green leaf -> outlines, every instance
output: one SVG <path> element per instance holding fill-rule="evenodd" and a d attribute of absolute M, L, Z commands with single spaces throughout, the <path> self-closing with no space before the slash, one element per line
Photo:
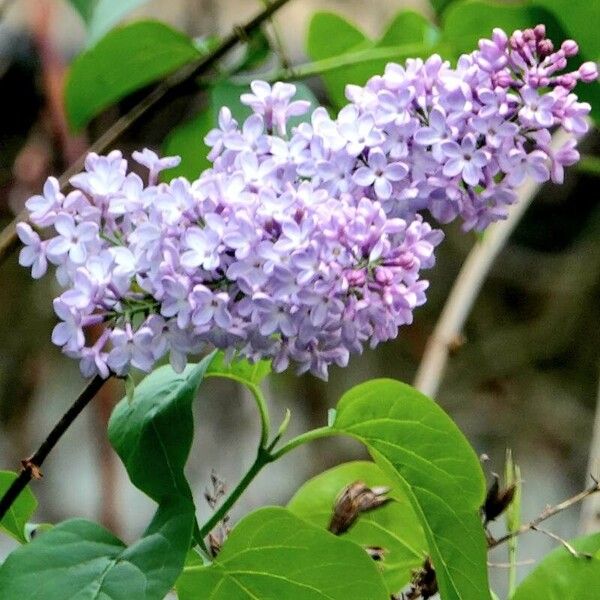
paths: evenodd
<path fill-rule="evenodd" d="M 83 519 L 75 519 L 61 523 L 10 554 L 0 569 L 0 586 L 3 600 L 66 600 L 162 600 L 171 588 L 184 563 L 191 536 L 194 510 L 190 500 L 172 499 L 162 504 L 154 519 L 141 539 L 129 547 L 101 526 Z"/>
<path fill-rule="evenodd" d="M 178 496 L 189 499 L 192 495 L 183 470 L 192 444 L 194 427 L 191 407 L 198 387 L 213 357 L 212 353 L 196 365 L 188 365 L 182 373 L 178 374 L 169 366 L 159 367 L 137 385 L 131 402 L 126 398 L 122 399 L 113 411 L 108 426 L 108 435 L 111 443 L 123 462 L 133 484 L 160 504 L 164 497 Z"/>
<path fill-rule="evenodd" d="M 348 50 L 371 41 L 357 26 L 334 13 L 330 12 L 316 12 L 311 19 L 308 32 L 307 47 L 308 54 L 312 60 L 319 60 L 342 54 Z"/>
<path fill-rule="evenodd" d="M 581 537 L 569 543 L 578 551 L 593 555 L 593 558 L 575 557 L 562 546 L 556 549 L 544 558 L 541 562 L 517 589 L 511 600 L 597 600 L 600 587 L 600 532 L 592 535 Z"/>
<path fill-rule="evenodd" d="M 357 27 L 337 14 L 329 12 L 318 12 L 313 15 L 309 25 L 307 44 L 307 53 L 312 60 L 316 61 L 344 54 L 351 50 L 363 50 L 374 46 L 373 42 Z M 360 65 L 332 71 L 322 75 L 322 78 L 332 103 L 336 106 L 343 106 L 346 102 L 344 91 L 347 83 L 355 83 L 362 78 L 363 69 Z"/>
<path fill-rule="evenodd" d="M 227 378 L 249 386 L 258 386 L 271 371 L 271 363 L 267 360 L 262 360 L 253 364 L 244 359 L 236 358 L 228 361 L 221 350 L 214 355 L 214 357 L 206 371 L 205 377 L 218 377 Z"/>
<path fill-rule="evenodd" d="M 392 488 L 388 495 L 395 500 L 375 510 L 361 515 L 358 520 L 343 537 L 351 540 L 362 546 L 383 547 L 386 551 L 383 561 L 376 563 L 381 569 L 390 594 L 396 593 L 410 581 L 412 570 L 421 566 L 427 553 L 427 545 L 421 525 L 409 501 L 403 491 L 374 463 L 363 461 L 357 461 L 335 467 L 315 477 L 303 485 L 289 502 L 288 509 L 296 515 L 322 528 L 328 528 L 337 496 L 347 485 L 360 480 L 370 487 L 383 486 Z"/>
<path fill-rule="evenodd" d="M 410 10 L 406 10 L 397 14 L 388 25 L 384 33 L 378 43 L 379 47 L 394 46 L 399 46 L 405 44 L 425 43 L 432 46 L 439 39 L 439 31 L 428 19 L 421 14 Z"/>
<path fill-rule="evenodd" d="M 346 541 L 305 522 L 283 508 L 263 508 L 247 516 L 233 530 L 213 564 L 209 566 L 187 566 L 176 585 L 179 600 L 272 600 L 276 599 L 295 600 L 387 600 L 389 596 L 376 567 L 365 551 L 352 542 Z"/>
<path fill-rule="evenodd" d="M 347 84 L 363 85 L 374 74 L 382 73 L 387 63 L 391 61 L 403 62 L 406 58 L 427 55 L 432 52 L 432 44 L 437 38 L 437 30 L 423 18 L 411 11 L 405 11 L 394 18 L 379 41 L 371 40 L 357 27 L 336 14 L 326 12 L 316 13 L 310 23 L 307 47 L 307 52 L 312 60 L 317 61 L 338 57 L 356 55 L 356 61 L 345 62 L 334 68 L 328 68 L 321 75 L 332 104 L 338 108 L 346 104 L 345 89 Z M 389 51 L 382 58 L 381 51 L 386 47 Z M 334 37 L 330 32 L 336 32 Z"/>
<path fill-rule="evenodd" d="M 197 59 L 201 54 L 190 39 L 183 34 L 161 23 L 152 21 L 140 21 L 114 30 L 109 33 L 92 48 L 82 53 L 72 64 L 65 92 L 66 110 L 70 125 L 76 129 L 81 128 L 104 109 L 131 93 L 161 78 L 182 66 Z"/>
<path fill-rule="evenodd" d="M 407 495 L 421 521 L 435 568 L 442 598 L 446 600 L 484 600 L 490 598 L 487 576 L 487 546 L 479 512 L 486 493 L 484 477 L 476 454 L 455 424 L 437 404 L 408 385 L 392 380 L 380 379 L 367 382 L 354 388 L 344 395 L 338 404 L 334 430 L 354 437 L 366 444 L 375 461 L 398 487 Z"/>
<path fill-rule="evenodd" d="M 22 543 L 27 542 L 25 531 L 25 526 L 37 508 L 37 501 L 33 493 L 27 486 L 20 494 L 0 523 L 0 529 Z M 16 478 L 17 474 L 10 471 L 0 471 L 0 496 L 2 496 Z"/>

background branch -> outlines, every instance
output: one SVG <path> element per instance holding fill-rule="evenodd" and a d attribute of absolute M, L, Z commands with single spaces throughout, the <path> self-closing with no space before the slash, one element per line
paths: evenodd
<path fill-rule="evenodd" d="M 583 503 L 579 527 L 582 534 L 588 534 L 600 530 L 600 496 L 588 497 Z M 588 473 L 597 478 L 600 476 L 600 383 L 599 381 L 598 392 L 598 397 L 588 464 Z"/>
<path fill-rule="evenodd" d="M 542 522 L 563 511 L 581 502 L 587 498 L 599 492 L 600 492 L 600 482 L 595 480 L 593 485 L 570 498 L 556 505 L 548 507 L 542 511 L 538 517 L 528 523 L 524 524 L 518 529 L 490 542 L 489 547 L 490 549 L 502 544 L 513 538 L 529 531 L 536 530 Z"/>
<path fill-rule="evenodd" d="M 121 117 L 99 138 L 59 178 L 61 189 L 65 187 L 72 176 L 81 170 L 88 152 L 102 153 L 119 139 L 124 132 L 150 110 L 156 108 L 180 93 L 184 92 L 189 85 L 194 86 L 196 78 L 206 72 L 240 42 L 245 42 L 249 36 L 278 10 L 290 1 L 288 0 L 275 0 L 267 4 L 266 8 L 245 24 L 234 28 L 211 53 L 187 65 L 167 77 L 150 91 L 151 92 L 127 113 Z M 23 211 L 6 227 L 0 233 L 0 265 L 18 245 L 16 230 L 17 223 L 28 218 L 28 211 Z"/>
<path fill-rule="evenodd" d="M 87 385 L 75 401 L 64 414 L 34 454 L 29 458 L 22 461 L 23 468 L 21 472 L 0 500 L 0 520 L 2 519 L 21 493 L 33 478 L 38 479 L 42 476 L 40 469 L 44 461 L 73 422 L 101 388 L 107 380 L 96 375 Z"/>

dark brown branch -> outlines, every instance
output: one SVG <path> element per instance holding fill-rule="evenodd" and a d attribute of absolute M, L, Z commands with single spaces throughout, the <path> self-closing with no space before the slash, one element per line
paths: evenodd
<path fill-rule="evenodd" d="M 206 72 L 240 42 L 245 42 L 253 32 L 290 0 L 274 0 L 262 11 L 244 25 L 235 27 L 231 33 L 209 54 L 183 67 L 167 77 L 150 91 L 151 92 L 127 113 L 121 117 L 99 138 L 89 147 L 87 151 L 64 172 L 59 179 L 61 189 L 67 185 L 70 178 L 82 169 L 87 152 L 102 153 L 119 139 L 124 132 L 150 110 L 162 105 L 195 84 L 196 78 Z M 18 239 L 16 233 L 16 224 L 21 221 L 27 220 L 28 215 L 27 211 L 23 211 L 6 227 L 0 233 L 0 265 L 11 252 L 18 247 Z"/>
<path fill-rule="evenodd" d="M 32 479 L 39 479 L 42 475 L 40 469 L 44 461 L 63 435 L 81 412 L 93 398 L 107 380 L 96 375 L 87 385 L 76 400 L 63 415 L 38 449 L 31 457 L 22 461 L 23 469 L 0 500 L 0 521 L 4 516 Z"/>
<path fill-rule="evenodd" d="M 489 548 L 493 548 L 505 542 L 514 537 L 530 531 L 536 530 L 542 522 L 559 513 L 579 503 L 588 497 L 599 492 L 600 492 L 600 482 L 595 480 L 593 485 L 572 497 L 556 505 L 548 507 L 537 517 L 528 523 L 524 524 L 518 529 L 488 543 Z"/>

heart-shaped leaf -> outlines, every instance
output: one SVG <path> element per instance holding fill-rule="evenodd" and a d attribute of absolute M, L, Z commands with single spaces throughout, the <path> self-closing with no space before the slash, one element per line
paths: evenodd
<path fill-rule="evenodd" d="M 283 508 L 263 508 L 247 516 L 233 530 L 213 564 L 206 566 L 197 565 L 186 567 L 176 586 L 179 600 L 284 600 L 387 600 L 389 596 L 377 568 L 364 550 L 352 542 L 341 539 L 298 518 Z"/>
<path fill-rule="evenodd" d="M 443 600 L 489 600 L 489 587 L 487 579 L 487 547 L 479 512 L 485 496 L 485 481 L 477 456 L 456 425 L 437 404 L 408 385 L 392 380 L 380 379 L 369 381 L 350 390 L 339 402 L 333 427 L 334 431 L 351 435 L 365 443 L 376 462 L 390 478 L 409 498 L 425 532 Z"/>
<path fill-rule="evenodd" d="M 93 47 L 81 54 L 71 66 L 65 92 L 66 109 L 69 122 L 75 130 L 82 127 L 103 110 L 134 91 L 154 82 L 185 64 L 196 60 L 201 54 L 190 38 L 164 24 L 153 21 L 141 21 L 112 30 Z"/>

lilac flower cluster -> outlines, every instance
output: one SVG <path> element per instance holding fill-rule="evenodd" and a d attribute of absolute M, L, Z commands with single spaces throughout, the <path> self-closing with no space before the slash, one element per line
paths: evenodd
<path fill-rule="evenodd" d="M 556 53 L 540 27 L 508 37 L 499 30 L 475 52 L 460 59 L 456 70 L 435 55 L 426 61 L 410 60 L 403 66 L 391 64 L 364 87 L 348 86 L 349 104 L 333 120 L 323 108 L 316 108 L 308 121 L 290 129 L 288 119 L 307 113 L 308 102 L 294 100 L 294 85 L 256 81 L 240 100 L 254 111 L 240 127 L 227 107 L 220 111 L 219 126 L 206 137 L 213 166 L 192 183 L 180 177 L 167 184 L 157 182 L 160 172 L 179 163 L 176 157 L 161 158 L 147 149 L 132 156 L 150 172 L 146 185 L 116 150 L 107 156 L 89 155 L 83 172 L 71 179 L 72 192 L 62 195 L 57 180 L 49 177 L 42 194 L 27 201 L 32 225 L 54 232 L 44 239 L 26 222 L 16 228 L 23 244 L 19 262 L 32 268 L 33 278 L 41 277 L 51 262 L 64 292 L 53 303 L 60 320 L 51 338 L 67 355 L 79 359 L 83 374 L 124 375 L 133 367 L 148 371 L 167 352 L 175 369 L 184 368 L 188 356 L 213 346 L 255 361 L 269 357 L 278 372 L 292 364 L 326 379 L 329 364 L 346 365 L 351 354 L 395 337 L 400 326 L 411 322 L 414 309 L 425 301 L 426 283 L 419 272 L 434 265 L 434 250 L 443 237 L 422 218 L 426 209 L 441 222 L 460 216 L 466 228 L 481 228 L 504 216 L 525 176 L 561 181 L 563 167 L 578 160 L 574 139 L 557 153 L 549 151 L 550 127 L 560 125 L 577 135 L 585 130 L 588 107 L 571 92 L 577 80 L 593 81 L 596 68 L 586 62 L 576 73 L 557 74 L 577 51 L 575 42 L 565 42 Z M 89 341 L 88 327 L 105 324 L 97 340 Z"/>

